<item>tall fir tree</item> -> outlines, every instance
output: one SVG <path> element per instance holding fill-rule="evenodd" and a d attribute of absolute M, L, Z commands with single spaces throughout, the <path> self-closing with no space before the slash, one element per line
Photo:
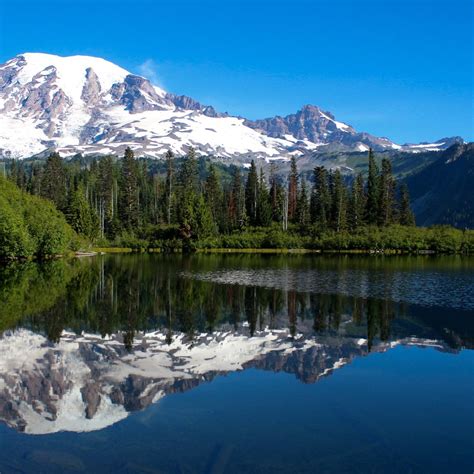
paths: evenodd
<path fill-rule="evenodd" d="M 283 208 L 284 191 L 278 178 L 277 173 L 276 166 L 273 160 L 270 165 L 270 196 L 272 212 L 272 220 L 275 222 L 282 222 L 282 206 Z"/>
<path fill-rule="evenodd" d="M 257 221 L 258 225 L 266 227 L 271 225 L 272 219 L 272 210 L 270 196 L 267 187 L 264 173 L 262 168 L 260 168 L 260 174 L 258 186 L 257 209 Z"/>
<path fill-rule="evenodd" d="M 98 198 L 98 210 L 100 226 L 100 231 L 101 237 L 107 236 L 112 238 L 114 235 L 113 222 L 117 211 L 116 206 L 117 183 L 115 177 L 113 160 L 111 156 L 105 156 L 99 161 L 98 168 L 97 190 Z"/>
<path fill-rule="evenodd" d="M 228 214 L 229 230 L 241 229 L 246 224 L 246 214 L 245 191 L 242 181 L 242 177 L 240 169 L 234 166 L 231 188 L 228 195 L 227 214 Z"/>
<path fill-rule="evenodd" d="M 53 153 L 48 157 L 44 167 L 41 179 L 40 195 L 45 198 L 49 199 L 54 202 L 57 208 L 62 211 L 66 210 L 68 198 L 67 192 L 68 192 L 66 172 L 64 168 L 63 160 L 58 153 Z"/>
<path fill-rule="evenodd" d="M 376 225 L 378 222 L 380 189 L 379 184 L 379 172 L 372 149 L 369 149 L 368 159 L 369 163 L 368 173 L 367 190 L 366 213 L 366 222 L 370 225 Z"/>
<path fill-rule="evenodd" d="M 410 205 L 410 199 L 409 195 L 408 186 L 404 183 L 400 185 L 399 194 L 400 194 L 399 201 L 399 210 L 398 214 L 399 218 L 399 224 L 406 226 L 415 226 L 415 217 Z"/>
<path fill-rule="evenodd" d="M 360 227 L 364 224 L 366 201 L 363 176 L 360 172 L 353 181 L 351 189 L 349 210 L 348 215 L 350 227 L 355 230 Z"/>
<path fill-rule="evenodd" d="M 250 225 L 254 226 L 258 225 L 257 214 L 258 183 L 258 177 L 256 168 L 254 160 L 252 160 L 248 174 L 245 189 L 245 195 L 246 211 L 249 221 Z"/>
<path fill-rule="evenodd" d="M 306 181 L 304 178 L 301 181 L 301 185 L 298 193 L 297 208 L 297 223 L 301 225 L 301 226 L 305 226 L 309 224 L 310 220 L 310 211 L 308 195 L 308 191 Z"/>
<path fill-rule="evenodd" d="M 93 241 L 99 235 L 99 217 L 87 200 L 85 188 L 81 182 L 74 191 L 70 193 L 67 208 L 65 212 L 66 218 L 68 222 L 75 231 Z"/>
<path fill-rule="evenodd" d="M 347 226 L 347 196 L 346 187 L 344 184 L 341 172 L 338 168 L 332 175 L 331 180 L 332 209 L 331 216 L 332 225 L 335 231 L 338 232 L 345 230 Z"/>
<path fill-rule="evenodd" d="M 395 219 L 396 208 L 395 205 L 395 181 L 393 177 L 391 163 L 389 159 L 384 158 L 382 161 L 381 172 L 379 180 L 379 198 L 378 221 L 379 226 L 387 226 L 393 223 Z"/>
<path fill-rule="evenodd" d="M 209 172 L 205 184 L 205 196 L 206 202 L 211 212 L 213 220 L 219 229 L 223 229 L 223 192 L 220 179 L 217 173 L 215 165 L 211 163 L 209 167 Z"/>
<path fill-rule="evenodd" d="M 315 168 L 313 172 L 313 178 L 314 182 L 311 197 L 310 214 L 312 223 L 318 225 L 323 230 L 327 229 L 330 220 L 331 208 L 331 197 L 329 189 L 329 179 L 327 170 L 323 167 L 320 166 Z"/>
<path fill-rule="evenodd" d="M 119 208 L 121 223 L 124 228 L 130 231 L 135 231 L 139 224 L 139 201 L 138 178 L 138 174 L 137 163 L 135 159 L 133 151 L 129 148 L 127 148 L 121 163 L 120 195 Z"/>
<path fill-rule="evenodd" d="M 292 155 L 290 166 L 290 171 L 288 181 L 288 220 L 291 222 L 295 222 L 297 218 L 298 187 L 299 175 L 295 157 Z"/>
<path fill-rule="evenodd" d="M 178 176 L 179 188 L 179 192 L 177 210 L 177 220 L 183 236 L 189 236 L 192 231 L 192 224 L 194 221 L 194 213 L 199 190 L 199 179 L 198 164 L 194 148 L 190 148 L 180 167 Z"/>
<path fill-rule="evenodd" d="M 175 185 L 174 168 L 174 155 L 172 151 L 168 150 L 165 155 L 166 164 L 167 164 L 166 176 L 165 189 L 166 187 L 165 196 L 165 203 L 166 221 L 169 226 L 172 222 L 172 213 L 174 201 L 174 189 Z"/>

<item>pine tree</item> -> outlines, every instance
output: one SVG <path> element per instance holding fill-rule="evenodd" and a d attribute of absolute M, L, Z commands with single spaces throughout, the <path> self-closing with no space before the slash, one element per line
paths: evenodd
<path fill-rule="evenodd" d="M 246 221 L 245 202 L 245 191 L 242 182 L 242 178 L 240 170 L 238 167 L 234 167 L 231 189 L 228 195 L 227 211 L 230 230 L 241 229 L 244 225 Z"/>
<path fill-rule="evenodd" d="M 407 226 L 415 226 L 415 218 L 412 210 L 410 204 L 410 200 L 409 193 L 407 185 L 404 183 L 400 186 L 399 211 L 399 224 Z"/>
<path fill-rule="evenodd" d="M 199 192 L 199 178 L 198 161 L 197 161 L 195 149 L 191 147 L 188 152 L 180 167 L 178 179 L 181 190 L 181 195 L 186 197 L 186 195 L 190 196 Z"/>
<path fill-rule="evenodd" d="M 331 219 L 333 228 L 338 232 L 345 230 L 347 225 L 347 193 L 340 170 L 338 168 L 332 176 L 331 182 L 332 206 Z"/>
<path fill-rule="evenodd" d="M 47 160 L 42 174 L 41 183 L 41 196 L 54 202 L 54 203 L 59 210 L 64 211 L 67 205 L 67 180 L 62 158 L 58 153 L 52 153 Z"/>
<path fill-rule="evenodd" d="M 311 198 L 310 212 L 311 218 L 311 223 L 319 225 L 322 231 L 327 228 L 329 223 L 331 210 L 331 197 L 329 189 L 328 171 L 323 167 L 316 167 L 313 172 L 314 183 Z"/>
<path fill-rule="evenodd" d="M 247 178 L 245 190 L 245 196 L 246 210 L 250 225 L 254 226 L 258 224 L 257 219 L 257 208 L 258 186 L 258 179 L 257 172 L 254 160 L 252 160 L 251 164 Z"/>
<path fill-rule="evenodd" d="M 379 180 L 379 199 L 378 222 L 379 226 L 386 226 L 392 224 L 394 221 L 395 201 L 395 181 L 393 177 L 391 163 L 389 159 L 384 158 L 382 161 L 382 168 Z"/>
<path fill-rule="evenodd" d="M 85 236 L 91 240 L 95 239 L 98 235 L 99 231 L 99 218 L 94 209 L 90 206 L 86 196 L 85 187 L 80 183 L 76 190 L 71 193 L 69 197 L 69 201 L 65 212 L 67 221 L 76 232 Z"/>
<path fill-rule="evenodd" d="M 172 212 L 174 200 L 174 155 L 172 151 L 168 150 L 165 155 L 165 159 L 167 164 L 166 183 L 165 182 L 166 190 L 165 199 L 166 217 L 166 221 L 168 225 L 172 223 Z"/>
<path fill-rule="evenodd" d="M 257 211 L 257 219 L 258 225 L 266 227 L 271 225 L 272 219 L 272 210 L 270 196 L 266 185 L 264 173 L 262 168 L 260 168 L 260 174 L 258 186 Z"/>
<path fill-rule="evenodd" d="M 282 222 L 282 211 L 284 195 L 284 191 L 280 183 L 279 183 L 276 171 L 275 163 L 272 160 L 270 167 L 270 196 L 272 212 L 272 220 L 275 222 Z"/>
<path fill-rule="evenodd" d="M 306 181 L 303 177 L 298 195 L 297 206 L 297 221 L 299 225 L 305 226 L 309 223 L 310 219 L 310 213 L 308 197 L 308 193 Z"/>
<path fill-rule="evenodd" d="M 375 161 L 374 155 L 372 149 L 370 149 L 368 157 L 369 163 L 368 175 L 367 190 L 366 213 L 366 220 L 369 225 L 375 225 L 378 223 L 379 203 L 380 188 L 379 187 L 379 175 L 378 167 Z"/>
<path fill-rule="evenodd" d="M 298 188 L 298 171 L 295 157 L 292 155 L 290 166 L 290 170 L 288 184 L 288 218 L 290 222 L 296 221 L 297 215 Z"/>
<path fill-rule="evenodd" d="M 115 201 L 114 197 L 117 192 L 116 187 L 116 181 L 114 175 L 113 161 L 111 156 L 106 156 L 99 161 L 98 168 L 97 191 L 99 201 L 98 206 L 100 226 L 100 232 L 102 237 L 106 235 L 113 238 L 112 224 L 116 210 Z"/>
<path fill-rule="evenodd" d="M 31 170 L 31 177 L 28 190 L 31 194 L 39 196 L 41 193 L 42 176 L 43 174 L 44 168 L 40 166 L 33 162 Z"/>
<path fill-rule="evenodd" d="M 132 231 L 136 229 L 139 223 L 139 207 L 138 174 L 137 164 L 133 152 L 130 148 L 126 148 L 122 161 L 121 170 L 120 196 L 119 212 L 122 226 L 128 230 Z"/>
<path fill-rule="evenodd" d="M 353 181 L 352 185 L 350 199 L 349 216 L 350 225 L 353 230 L 363 225 L 364 221 L 365 214 L 366 200 L 364 188 L 364 182 L 363 177 L 360 172 Z"/>
<path fill-rule="evenodd" d="M 202 194 L 195 199 L 193 217 L 191 224 L 191 237 L 195 239 L 202 239 L 213 235 L 216 233 L 217 229 L 210 207 Z"/>
<path fill-rule="evenodd" d="M 217 174 L 215 166 L 211 163 L 209 167 L 209 173 L 205 185 L 205 196 L 206 202 L 211 212 L 214 223 L 220 228 L 224 227 L 223 226 L 223 211 L 222 213 L 223 205 L 223 193 L 220 181 Z"/>
<path fill-rule="evenodd" d="M 182 237 L 186 240 L 195 238 L 197 232 L 195 214 L 197 207 L 197 201 L 199 197 L 199 177 L 198 164 L 194 148 L 190 148 L 179 170 L 178 178 L 179 188 L 179 194 L 177 198 L 177 219 Z"/>

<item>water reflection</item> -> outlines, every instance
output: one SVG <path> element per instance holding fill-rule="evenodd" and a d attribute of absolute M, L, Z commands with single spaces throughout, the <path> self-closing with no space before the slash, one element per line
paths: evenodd
<path fill-rule="evenodd" d="M 125 418 L 129 412 L 143 409 L 170 393 L 188 390 L 221 374 L 251 368 L 292 373 L 303 382 L 312 383 L 369 352 L 383 352 L 399 344 L 435 347 L 439 350 L 455 352 L 472 345 L 472 327 L 458 304 L 457 295 L 468 288 L 473 274 L 460 260 L 461 268 L 443 267 L 424 268 L 422 276 L 432 284 L 432 302 L 424 295 L 420 304 L 414 304 L 411 291 L 406 292 L 406 281 L 416 282 L 420 277 L 419 267 L 402 260 L 388 261 L 383 268 L 373 269 L 374 261 L 349 260 L 313 258 L 171 257 L 145 256 L 110 257 L 6 267 L 0 270 L 0 418 L 14 429 L 30 433 L 98 430 Z M 449 293 L 450 279 L 445 276 L 457 271 L 456 282 L 465 279 L 457 293 Z"/>

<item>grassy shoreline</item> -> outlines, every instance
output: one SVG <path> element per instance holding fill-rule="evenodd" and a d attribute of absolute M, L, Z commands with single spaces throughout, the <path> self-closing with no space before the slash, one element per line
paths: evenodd
<path fill-rule="evenodd" d="M 446 255 L 448 252 L 437 252 L 433 250 L 425 250 L 409 251 L 398 249 L 389 249 L 377 250 L 369 249 L 365 250 L 361 249 L 339 249 L 341 250 L 329 249 L 282 248 L 200 248 L 190 252 L 186 252 L 181 249 L 177 249 L 173 251 L 164 251 L 159 248 L 143 248 L 139 249 L 118 247 L 104 247 L 96 248 L 94 247 L 90 250 L 97 255 L 102 254 L 148 253 L 156 253 L 171 254 L 176 253 L 221 254 L 295 254 L 299 255 L 304 254 L 343 254 L 366 255 Z M 468 255 L 473 255 L 459 252 L 454 253 L 449 254 Z"/>

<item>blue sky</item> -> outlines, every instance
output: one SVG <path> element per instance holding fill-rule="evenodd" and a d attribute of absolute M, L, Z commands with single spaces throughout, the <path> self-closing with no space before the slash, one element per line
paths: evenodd
<path fill-rule="evenodd" d="M 85 54 L 103 57 L 133 72 L 145 74 L 169 91 L 189 95 L 220 110 L 252 118 L 292 113 L 306 103 L 318 105 L 359 130 L 390 138 L 400 143 L 434 140 L 445 136 L 460 135 L 474 141 L 473 104 L 473 13 L 471 0 L 292 0 L 168 0 L 121 0 L 0 0 L 0 63 L 25 51 L 45 52 L 62 55 Z"/>

